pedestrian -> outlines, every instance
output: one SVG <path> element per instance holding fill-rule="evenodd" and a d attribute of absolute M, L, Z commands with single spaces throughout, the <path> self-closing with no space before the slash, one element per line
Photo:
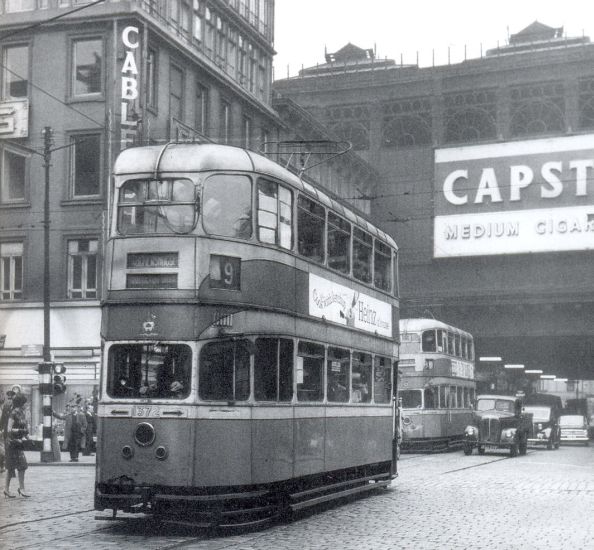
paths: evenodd
<path fill-rule="evenodd" d="M 69 451 L 70 455 L 70 462 L 78 462 L 79 453 L 85 442 L 84 438 L 86 430 L 86 419 L 80 408 L 77 404 L 66 405 L 66 411 L 63 415 L 53 412 L 53 415 L 60 419 L 65 420 L 63 448 Z"/>
<path fill-rule="evenodd" d="M 6 398 L 2 406 L 0 417 L 0 439 L 4 452 L 4 456 L 0 470 L 3 474 L 5 468 L 4 467 L 6 463 L 6 454 L 8 450 L 7 439 L 7 427 L 11 411 L 13 407 L 12 403 L 14 397 L 17 393 L 21 393 L 21 386 L 15 384 L 11 389 L 6 392 Z"/>
<path fill-rule="evenodd" d="M 28 466 L 24 452 L 25 443 L 28 439 L 29 432 L 27 426 L 24 407 L 27 401 L 26 396 L 20 393 L 13 397 L 12 402 L 12 410 L 9 416 L 7 427 L 6 452 L 6 464 L 7 468 L 4 494 L 5 498 L 15 498 L 15 495 L 10 492 L 10 486 L 11 480 L 15 475 L 15 470 L 18 471 L 18 484 L 19 482 L 18 494 L 23 497 L 28 498 L 30 495 L 25 492 L 25 472 Z"/>
<path fill-rule="evenodd" d="M 3 474 L 5 470 L 5 447 L 3 430 L 0 430 L 0 474 Z M 0 393 L 0 412 L 5 404 L 5 398 L 4 393 Z"/>
<path fill-rule="evenodd" d="M 92 452 L 93 438 L 95 421 L 91 405 L 89 403 L 85 403 L 84 409 L 84 413 L 86 421 L 85 441 L 85 445 L 83 451 L 83 456 L 91 456 Z"/>

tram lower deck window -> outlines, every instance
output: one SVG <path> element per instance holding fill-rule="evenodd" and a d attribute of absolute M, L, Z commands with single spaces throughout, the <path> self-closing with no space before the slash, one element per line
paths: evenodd
<path fill-rule="evenodd" d="M 262 401 L 272 401 L 287 402 L 291 401 L 293 393 L 293 340 L 274 338 L 256 338 L 256 351 L 254 359 L 254 385 L 255 399 Z"/>
<path fill-rule="evenodd" d="M 114 344 L 109 348 L 108 363 L 108 375 L 107 392 L 110 397 L 123 398 L 152 398 L 156 399 L 167 398 L 181 399 L 189 396 L 191 371 L 191 350 L 189 346 L 178 344 Z"/>
<path fill-rule="evenodd" d="M 208 400 L 233 401 L 244 401 L 248 399 L 250 391 L 249 373 L 250 365 L 250 356 L 249 352 L 250 342 L 246 340 L 215 342 L 204 345 L 202 349 L 199 360 L 199 395 L 201 399 Z"/>

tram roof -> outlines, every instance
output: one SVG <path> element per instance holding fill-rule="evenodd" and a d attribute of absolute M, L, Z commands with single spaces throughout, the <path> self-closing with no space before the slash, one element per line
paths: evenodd
<path fill-rule="evenodd" d="M 429 318 L 411 318 L 407 319 L 400 319 L 399 324 L 399 329 L 401 333 L 412 332 L 434 329 L 443 329 L 448 330 L 465 335 L 466 336 L 472 338 L 471 334 L 465 331 L 441 321 Z"/>
<path fill-rule="evenodd" d="M 294 174 L 277 163 L 259 154 L 237 147 L 215 144 L 170 143 L 165 145 L 136 147 L 126 149 L 119 154 L 114 165 L 114 175 L 119 176 L 130 174 L 155 174 L 220 170 L 247 171 L 270 176 L 288 183 L 299 190 L 315 198 L 324 205 L 331 208 L 353 223 L 386 242 L 396 249 L 398 248 L 392 237 L 372 224 L 369 220 L 356 213 L 337 200 L 310 184 L 300 179 Z"/>

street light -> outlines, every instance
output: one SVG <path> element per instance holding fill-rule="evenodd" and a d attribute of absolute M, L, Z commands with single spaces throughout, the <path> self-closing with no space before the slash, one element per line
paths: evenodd
<path fill-rule="evenodd" d="M 543 373 L 543 370 L 539 369 L 526 369 L 525 372 L 527 374 L 539 374 L 539 375 Z"/>
<path fill-rule="evenodd" d="M 502 358 L 501 357 L 493 356 L 487 356 L 485 357 L 479 357 L 479 361 L 482 362 L 501 362 L 502 360 Z"/>
<path fill-rule="evenodd" d="M 555 375 L 551 375 L 541 374 L 540 377 L 542 379 L 554 380 L 556 377 Z"/>
<path fill-rule="evenodd" d="M 506 369 L 524 369 L 524 365 L 522 364 L 505 364 L 504 367 Z"/>

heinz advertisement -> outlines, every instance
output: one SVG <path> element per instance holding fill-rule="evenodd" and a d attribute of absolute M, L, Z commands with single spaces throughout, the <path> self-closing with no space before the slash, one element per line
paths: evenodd
<path fill-rule="evenodd" d="M 434 258 L 490 255 L 545 252 L 594 249 L 594 134 L 440 149 L 435 150 L 435 187 Z"/>

